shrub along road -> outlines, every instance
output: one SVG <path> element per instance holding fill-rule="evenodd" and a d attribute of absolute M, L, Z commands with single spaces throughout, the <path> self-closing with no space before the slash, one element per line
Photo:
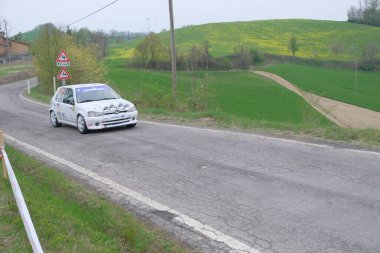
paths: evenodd
<path fill-rule="evenodd" d="M 56 129 L 51 127 L 46 106 L 31 103 L 19 97 L 25 83 L 0 86 L 0 127 L 9 135 L 52 155 L 48 157 L 28 151 L 49 162 L 55 157 L 56 166 L 79 178 L 122 203 L 140 208 L 148 203 L 138 203 L 143 200 L 152 200 L 144 215 L 154 220 L 157 215 L 165 221 L 165 228 L 196 246 L 196 239 L 188 237 L 195 228 L 204 232 L 197 238 L 204 238 L 205 234 L 226 243 L 234 237 L 233 246 L 248 245 L 251 252 L 377 252 L 380 247 L 380 207 L 379 185 L 380 181 L 380 153 L 349 149 L 345 147 L 300 142 L 244 133 L 178 126 L 148 122 L 142 122 L 135 128 L 96 132 L 81 136 L 75 128 L 65 126 Z M 72 163 L 72 168 L 85 168 L 92 176 L 70 172 L 70 168 L 60 165 L 63 159 Z M 171 208 L 164 211 L 153 208 L 162 205 Z M 216 252 L 208 246 L 201 247 L 202 251 Z M 104 181 L 93 182 L 98 177 Z M 124 194 L 134 195 L 135 199 Z"/>

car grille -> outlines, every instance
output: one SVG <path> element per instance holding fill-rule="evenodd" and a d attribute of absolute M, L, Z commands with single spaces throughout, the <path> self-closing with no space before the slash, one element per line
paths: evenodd
<path fill-rule="evenodd" d="M 125 113 L 129 111 L 127 110 L 118 110 L 113 112 L 103 113 L 106 115 L 114 114 Z"/>
<path fill-rule="evenodd" d="M 118 126 L 126 124 L 130 122 L 131 120 L 130 116 L 129 118 L 127 118 L 112 120 L 102 121 L 102 124 L 106 127 Z"/>

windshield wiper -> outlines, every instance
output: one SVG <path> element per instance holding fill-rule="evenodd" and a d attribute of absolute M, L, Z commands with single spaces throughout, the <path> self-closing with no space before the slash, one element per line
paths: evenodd
<path fill-rule="evenodd" d="M 79 103 L 91 102 L 96 101 L 98 100 L 88 99 L 86 100 L 80 101 Z"/>
<path fill-rule="evenodd" d="M 103 99 L 99 99 L 99 101 L 102 100 L 107 100 L 118 99 L 116 98 L 101 98 Z"/>

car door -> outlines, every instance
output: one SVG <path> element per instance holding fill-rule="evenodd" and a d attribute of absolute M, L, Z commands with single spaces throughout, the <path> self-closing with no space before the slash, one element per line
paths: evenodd
<path fill-rule="evenodd" d="M 62 87 L 60 87 L 57 91 L 53 102 L 52 105 L 52 107 L 56 113 L 58 120 L 61 121 L 65 119 L 62 116 L 62 100 L 65 93 L 66 88 Z"/>
<path fill-rule="evenodd" d="M 73 89 L 71 88 L 66 88 L 62 101 L 62 107 L 61 105 L 62 114 L 61 112 L 62 119 L 68 123 L 72 124 L 76 124 L 75 109 L 75 102 L 74 98 Z"/>

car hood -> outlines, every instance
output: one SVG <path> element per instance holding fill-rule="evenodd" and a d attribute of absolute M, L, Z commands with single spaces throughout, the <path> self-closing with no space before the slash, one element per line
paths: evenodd
<path fill-rule="evenodd" d="M 125 105 L 128 104 L 130 108 L 132 106 L 134 105 L 130 102 L 126 100 L 122 99 L 114 99 L 112 100 L 105 100 L 97 101 L 82 103 L 78 103 L 77 105 L 78 109 L 80 109 L 88 111 L 92 111 L 103 112 L 103 111 L 105 107 L 110 107 L 112 104 L 116 108 L 121 104 Z"/>

